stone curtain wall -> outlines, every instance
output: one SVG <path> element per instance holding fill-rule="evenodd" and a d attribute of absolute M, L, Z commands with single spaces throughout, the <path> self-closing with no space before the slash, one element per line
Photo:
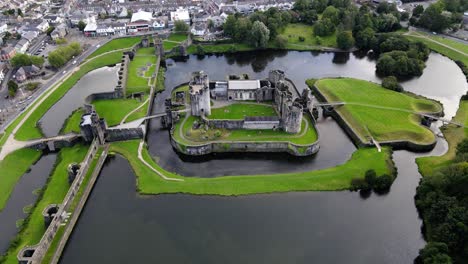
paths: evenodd
<path fill-rule="evenodd" d="M 207 119 L 206 117 L 202 116 L 203 121 L 210 127 L 222 129 L 234 130 L 237 129 L 269 129 L 280 128 L 280 124 L 279 120 L 277 121 L 245 121 L 244 119 L 240 120 L 235 120 L 213 119 Z"/>
<path fill-rule="evenodd" d="M 85 158 L 81 164 L 78 174 L 73 182 L 62 203 L 58 211 L 50 224 L 43 235 L 39 243 L 35 246 L 28 246 L 24 248 L 19 252 L 17 256 L 19 263 L 23 263 L 40 264 L 43 258 L 47 252 L 63 220 L 64 220 L 63 215 L 69 208 L 78 191 L 89 168 L 90 163 L 99 148 L 98 141 L 94 140 L 91 145 Z M 24 257 L 25 252 L 29 250 L 33 250 L 34 251 L 32 255 L 28 257 Z"/>
<path fill-rule="evenodd" d="M 129 129 L 107 129 L 106 132 L 106 136 L 105 138 L 106 142 L 124 141 L 126 140 L 137 139 L 141 139 L 144 137 L 143 130 L 140 128 L 131 128 Z"/>
<path fill-rule="evenodd" d="M 170 138 L 172 146 L 178 151 L 187 155 L 205 155 L 218 152 L 265 152 L 269 153 L 282 152 L 288 153 L 295 156 L 308 156 L 317 153 L 320 147 L 319 144 L 319 140 L 309 145 L 299 145 L 287 142 L 239 142 L 229 141 L 211 142 L 206 144 L 196 145 L 184 145 L 178 142 L 171 136 Z"/>

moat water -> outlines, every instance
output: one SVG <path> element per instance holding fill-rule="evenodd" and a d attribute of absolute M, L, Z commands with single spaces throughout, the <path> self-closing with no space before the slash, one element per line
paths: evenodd
<path fill-rule="evenodd" d="M 393 155 L 399 174 L 388 195 L 373 195 L 365 198 L 354 192 L 309 192 L 231 197 L 176 195 L 140 196 L 136 191 L 135 177 L 128 163 L 119 156 L 107 162 L 63 255 L 62 263 L 133 263 L 142 261 L 177 263 L 264 263 L 309 263 L 313 261 L 320 263 L 411 263 L 424 243 L 420 231 L 421 223 L 414 205 L 414 194 L 420 177 L 414 160 L 417 155 L 440 155 L 447 149 L 445 141 L 441 140 L 431 153 L 417 154 L 405 151 L 396 151 Z M 198 57 L 193 55 L 187 60 L 169 61 L 166 77 L 166 91 L 156 97 L 153 112 L 162 112 L 164 99 L 168 97 L 173 87 L 188 80 L 192 71 L 205 70 L 212 79 L 224 79 L 227 73 L 248 73 L 254 78 L 264 78 L 270 69 L 283 69 L 300 90 L 306 87 L 304 81 L 309 78 L 343 76 L 381 82 L 375 75 L 375 62 L 365 57 L 343 53 L 279 52 L 257 52 L 229 55 Z M 148 141 L 150 152 L 164 168 L 188 176 L 211 177 L 227 175 L 258 174 L 311 170 L 334 166 L 345 162 L 356 149 L 334 120 L 318 120 L 317 128 L 320 134 L 321 149 L 315 157 L 299 159 L 286 155 L 225 154 L 196 159 L 178 156 L 170 147 L 167 131 L 161 130 L 158 121 L 152 121 Z M 431 54 L 422 77 L 402 83 L 405 89 L 441 101 L 444 105 L 446 117 L 455 115 L 460 96 L 468 89 L 465 78 L 460 69 L 450 60 L 437 54 Z M 46 121 L 44 117 L 42 127 L 47 127 L 54 120 Z M 72 111 L 76 109 L 65 104 L 63 111 Z M 102 84 L 95 78 L 93 85 Z M 113 73 L 108 73 L 108 78 L 113 79 Z"/>

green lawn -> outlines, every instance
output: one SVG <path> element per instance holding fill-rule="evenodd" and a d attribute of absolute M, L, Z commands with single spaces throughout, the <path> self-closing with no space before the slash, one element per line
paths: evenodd
<path fill-rule="evenodd" d="M 300 24 L 290 24 L 278 35 L 282 36 L 288 40 L 287 49 L 300 50 L 319 49 L 322 47 L 336 47 L 336 33 L 329 36 L 323 37 L 318 37 L 314 35 L 313 26 L 299 23 Z M 300 36 L 306 39 L 302 43 L 299 39 Z"/>
<path fill-rule="evenodd" d="M 302 145 L 311 144 L 317 141 L 318 138 L 317 133 L 311 121 L 308 117 L 304 117 L 301 127 L 301 131 L 296 134 L 292 134 L 285 132 L 282 130 L 255 130 L 239 129 L 235 130 L 219 129 L 193 129 L 193 124 L 200 121 L 199 117 L 188 116 L 184 123 L 184 119 L 176 123 L 173 137 L 180 143 L 186 145 L 197 145 L 209 142 L 249 141 L 270 141 L 289 142 Z M 180 128 L 182 125 L 182 133 L 184 133 L 184 138 L 180 133 Z"/>
<path fill-rule="evenodd" d="M 420 171 L 423 176 L 432 176 L 434 171 L 446 166 L 452 163 L 455 157 L 456 149 L 457 144 L 461 142 L 464 138 L 468 136 L 468 129 L 462 127 L 458 127 L 452 124 L 448 124 L 450 125 L 446 125 L 441 129 L 448 143 L 449 147 L 448 152 L 441 156 L 421 157 L 416 159 L 418 166 Z M 464 101 L 462 100 L 456 115 L 453 120 L 461 123 L 468 127 L 468 101 Z"/>
<path fill-rule="evenodd" d="M 32 212 L 28 217 L 29 219 L 24 227 L 20 232 L 18 236 L 19 242 L 8 249 L 4 263 L 11 264 L 18 264 L 17 254 L 24 246 L 37 244 L 40 240 L 45 230 L 44 220 L 42 215 L 42 211 L 47 205 L 61 203 L 69 188 L 67 168 L 69 164 L 75 162 L 79 163 L 83 160 L 88 150 L 88 146 L 82 145 L 75 145 L 74 147 L 68 148 L 63 148 L 60 152 L 58 157 L 56 166 L 52 174 L 49 178 L 41 199 L 37 203 Z"/>
<path fill-rule="evenodd" d="M 163 47 L 164 51 L 169 51 L 173 49 L 174 48 L 179 45 L 179 43 L 166 41 L 163 41 Z"/>
<path fill-rule="evenodd" d="M 155 88 L 156 89 L 155 92 L 159 92 L 165 90 L 165 68 L 163 67 L 159 67 L 159 69 L 156 81 Z"/>
<path fill-rule="evenodd" d="M 385 148 L 380 153 L 374 148 L 366 148 L 357 150 L 347 162 L 332 168 L 307 172 L 266 175 L 228 176 L 211 178 L 191 177 L 183 177 L 164 170 L 152 159 L 145 147 L 143 151 L 143 157 L 156 170 L 168 177 L 183 179 L 183 181 L 169 181 L 163 179 L 142 163 L 137 157 L 137 152 L 139 140 L 112 143 L 111 150 L 121 154 L 128 159 L 137 177 L 137 190 L 143 194 L 182 193 L 212 195 L 241 195 L 276 192 L 307 191 L 325 191 L 349 189 L 352 178 L 363 178 L 366 170 L 374 169 L 378 175 L 387 174 L 391 175 L 394 169 L 391 160 L 391 149 Z"/>
<path fill-rule="evenodd" d="M 184 41 L 187 40 L 188 36 L 187 34 L 173 33 L 175 34 L 171 34 L 167 39 L 168 40 L 163 40 L 163 48 L 165 51 L 169 51 L 173 49 L 175 47 L 179 45 Z"/>
<path fill-rule="evenodd" d="M 122 99 L 100 100 L 96 100 L 91 103 L 95 106 L 96 111 L 100 117 L 105 119 L 109 127 L 110 126 L 114 126 L 119 124 L 126 115 L 136 108 L 142 104 L 147 97 L 145 97 L 142 101 L 135 99 Z"/>
<path fill-rule="evenodd" d="M 0 161 L 0 211 L 2 211 L 8 200 L 17 182 L 26 172 L 41 156 L 42 152 L 33 149 L 25 148 L 16 151 L 6 156 L 4 160 Z"/>
<path fill-rule="evenodd" d="M 220 108 L 211 108 L 211 114 L 208 119 L 244 119 L 245 117 L 266 116 L 278 116 L 274 108 L 270 105 L 259 104 L 249 103 L 236 103 Z"/>
<path fill-rule="evenodd" d="M 188 35 L 186 34 L 176 33 L 174 33 L 170 35 L 167 40 L 171 41 L 182 42 L 188 39 Z"/>
<path fill-rule="evenodd" d="M 80 108 L 76 110 L 66 119 L 65 123 L 60 132 L 60 134 L 65 134 L 73 132 L 78 133 L 80 133 L 80 126 L 81 118 L 84 113 L 84 109 Z"/>
<path fill-rule="evenodd" d="M 337 108 L 338 113 L 348 122 L 359 135 L 364 143 L 369 141 L 369 132 L 378 141 L 384 141 L 401 140 L 424 144 L 431 144 L 435 139 L 434 134 L 427 128 L 420 125 L 420 118 L 411 112 L 438 112 L 442 110 L 441 105 L 436 102 L 414 96 L 408 93 L 400 93 L 388 90 L 383 88 L 377 84 L 361 80 L 346 78 L 339 79 L 322 79 L 315 82 L 315 85 L 326 98 L 328 102 L 344 102 L 347 104 Z"/>
<path fill-rule="evenodd" d="M 104 55 L 98 59 L 90 61 L 85 64 L 80 66 L 79 70 L 77 71 L 61 83 L 59 88 L 52 93 L 29 117 L 15 135 L 15 139 L 23 141 L 43 137 L 42 133 L 37 125 L 38 122 L 45 113 L 62 97 L 66 94 L 66 92 L 76 84 L 79 79 L 87 73 L 98 68 L 104 67 L 109 65 L 113 65 L 120 62 L 122 54 L 122 52 L 115 52 Z M 15 122 L 17 124 L 25 114 L 24 112 Z M 8 130 L 10 133 L 14 126 L 10 126 Z"/>
<path fill-rule="evenodd" d="M 141 37 L 130 37 L 126 38 L 122 38 L 114 39 L 105 44 L 92 53 L 88 58 L 88 59 L 99 55 L 103 53 L 115 50 L 134 47 L 133 46 L 141 41 Z"/>
<path fill-rule="evenodd" d="M 255 48 L 246 44 L 240 43 L 235 43 L 231 44 L 214 44 L 202 45 L 205 52 L 206 53 L 231 53 L 244 51 L 248 51 L 255 50 Z M 190 54 L 195 54 L 197 53 L 197 49 L 195 45 L 192 45 L 187 48 L 187 53 Z"/>
<path fill-rule="evenodd" d="M 410 35 L 406 35 L 406 37 L 412 40 L 416 41 L 420 41 L 424 43 L 432 50 L 448 57 L 453 60 L 457 61 L 461 61 L 468 66 L 468 56 L 464 55 L 468 53 L 468 46 L 453 40 L 447 39 L 437 36 L 423 33 L 419 32 L 411 32 Z M 419 36 L 424 36 L 449 46 L 457 50 L 466 53 L 464 54 L 448 48 L 439 44 L 422 37 L 416 37 Z"/>
<path fill-rule="evenodd" d="M 143 107 L 140 108 L 127 117 L 126 122 L 130 122 L 141 118 L 145 116 L 147 114 L 148 106 L 148 102 L 146 102 Z"/>
<path fill-rule="evenodd" d="M 148 93 L 150 89 L 148 84 L 150 75 L 151 77 L 155 70 L 155 65 L 157 61 L 157 56 L 153 55 L 147 55 L 148 49 L 154 50 L 154 48 L 142 48 L 137 51 L 136 55 L 129 65 L 128 70 L 127 86 L 126 90 L 127 94 L 130 94 L 138 92 L 143 92 Z"/>

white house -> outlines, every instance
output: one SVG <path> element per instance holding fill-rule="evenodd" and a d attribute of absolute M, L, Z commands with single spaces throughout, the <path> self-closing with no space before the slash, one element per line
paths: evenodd
<path fill-rule="evenodd" d="M 191 33 L 195 36 L 201 36 L 205 35 L 206 31 L 206 23 L 201 22 L 199 23 L 194 24 L 191 30 Z"/>
<path fill-rule="evenodd" d="M 6 32 L 7 30 L 7 24 L 5 23 L 0 23 L 0 34 Z"/>
<path fill-rule="evenodd" d="M 36 28 L 42 32 L 46 32 L 50 25 L 49 25 L 48 21 L 44 20 L 41 23 L 36 26 Z"/>
<path fill-rule="evenodd" d="M 23 38 L 21 38 L 16 45 L 15 48 L 18 53 L 25 53 L 29 47 L 30 43 L 27 39 Z"/>
<path fill-rule="evenodd" d="M 112 26 L 104 25 L 98 25 L 96 29 L 96 34 L 99 36 L 105 36 L 114 35 L 115 31 L 113 27 Z"/>
<path fill-rule="evenodd" d="M 172 26 L 174 25 L 175 21 L 182 21 L 189 25 L 190 25 L 190 17 L 189 12 L 187 9 L 179 8 L 175 11 L 170 12 L 170 20 L 169 25 Z"/>

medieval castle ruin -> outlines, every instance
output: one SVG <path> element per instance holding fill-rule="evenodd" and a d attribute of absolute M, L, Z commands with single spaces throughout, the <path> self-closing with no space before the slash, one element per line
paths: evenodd
<path fill-rule="evenodd" d="M 274 70 L 269 72 L 268 78 L 263 80 L 250 80 L 247 75 L 229 75 L 226 81 L 214 81 L 210 82 L 207 74 L 202 71 L 193 73 L 189 86 L 190 102 L 192 115 L 208 118 L 211 112 L 210 99 L 212 98 L 216 100 L 270 102 L 272 102 L 279 117 L 249 117 L 244 119 L 241 127 L 236 128 L 253 129 L 282 129 L 286 132 L 291 133 L 296 133 L 300 132 L 304 109 L 309 108 L 312 101 L 312 98 L 308 90 L 301 95 L 294 98 L 292 90 L 292 83 L 286 80 L 284 72 L 279 70 Z M 216 127 L 229 127 L 229 124 L 224 124 L 221 119 L 211 123 Z"/>

